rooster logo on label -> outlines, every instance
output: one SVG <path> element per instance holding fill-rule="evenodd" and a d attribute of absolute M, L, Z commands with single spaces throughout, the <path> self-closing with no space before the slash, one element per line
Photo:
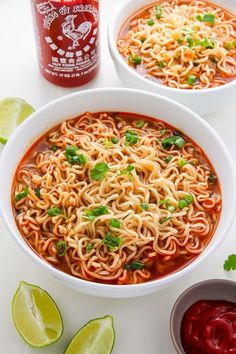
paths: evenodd
<path fill-rule="evenodd" d="M 75 21 L 77 15 L 68 15 L 62 24 L 62 31 L 64 35 L 68 38 L 72 40 L 72 45 L 71 49 L 74 49 L 80 45 L 79 42 L 80 40 L 84 40 L 89 34 L 92 28 L 92 25 L 90 21 L 86 21 L 82 23 L 76 28 Z"/>

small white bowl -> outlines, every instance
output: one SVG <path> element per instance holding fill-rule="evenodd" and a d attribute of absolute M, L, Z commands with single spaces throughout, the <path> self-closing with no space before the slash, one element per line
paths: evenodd
<path fill-rule="evenodd" d="M 185 354 L 181 341 L 181 323 L 184 315 L 187 310 L 195 303 L 201 300 L 223 300 L 231 302 L 236 302 L 236 295 L 235 297 L 236 290 L 236 282 L 228 280 L 220 279 L 211 279 L 194 284 L 183 292 L 176 301 L 174 305 L 171 313 L 170 322 L 170 332 L 173 343 L 177 353 L 180 354 Z"/>
<path fill-rule="evenodd" d="M 223 142 L 211 127 L 195 113 L 181 105 L 166 98 L 154 94 L 136 90 L 112 88 L 97 89 L 79 92 L 60 98 L 37 111 L 20 125 L 12 135 L 3 150 L 0 160 L 0 213 L 10 233 L 20 247 L 40 265 L 64 284 L 79 291 L 94 295 L 107 297 L 120 298 L 139 296 L 151 293 L 161 289 L 192 270 L 208 257 L 222 241 L 230 225 L 235 214 L 235 172 L 232 160 Z M 157 280 L 136 285 L 109 285 L 86 281 L 72 276 L 58 270 L 42 259 L 26 244 L 17 227 L 15 222 L 11 204 L 11 191 L 14 172 L 26 149 L 40 136 L 56 125 L 68 118 L 77 116 L 87 111 L 96 112 L 106 111 L 129 112 L 159 118 L 183 131 L 202 147 L 214 166 L 221 184 L 223 199 L 223 206 L 220 221 L 216 231 L 211 241 L 202 254 L 186 267 L 177 272 Z"/>
<path fill-rule="evenodd" d="M 119 76 L 123 82 L 128 87 L 133 87 L 139 89 L 144 89 L 159 94 L 177 101 L 185 105 L 196 112 L 201 115 L 206 115 L 221 110 L 235 102 L 236 98 L 236 79 L 226 84 L 219 87 L 206 89 L 194 90 L 172 88 L 158 83 L 144 77 L 126 63 L 122 56 L 117 49 L 117 41 L 119 32 L 122 26 L 127 19 L 138 10 L 155 2 L 152 0 L 128 0 L 122 2 L 119 8 L 111 13 L 108 29 L 108 36 L 110 53 L 112 57 Z M 228 10 L 233 13 L 236 13 L 236 0 L 219 0 L 209 1 L 207 0 L 208 3 L 212 3 Z"/>

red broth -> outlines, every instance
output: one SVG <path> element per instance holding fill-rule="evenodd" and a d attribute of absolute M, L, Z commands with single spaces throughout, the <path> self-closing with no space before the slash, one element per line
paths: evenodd
<path fill-rule="evenodd" d="M 148 51 L 142 52 L 136 45 L 135 40 L 130 47 L 126 48 L 125 53 L 120 49 L 119 41 L 126 41 L 127 35 L 129 36 L 131 29 L 136 36 L 138 32 L 137 21 L 141 21 L 144 25 L 150 18 L 150 11 L 157 5 L 162 6 L 163 3 L 167 4 L 167 1 L 164 0 L 158 1 L 142 8 L 130 16 L 121 27 L 118 37 L 118 48 L 122 56 L 129 66 L 143 76 L 150 80 L 175 88 L 195 89 L 195 84 L 186 86 L 187 82 L 187 76 L 185 82 L 179 77 L 180 82 L 183 86 L 178 87 L 174 84 L 166 80 L 169 76 L 165 74 L 161 74 L 163 67 L 158 70 L 153 70 L 155 67 L 158 68 L 158 60 L 156 60 L 156 64 L 150 63 L 155 61 L 155 58 L 161 50 L 165 49 L 164 44 L 158 52 L 154 50 L 155 54 L 149 55 Z M 200 83 L 199 78 L 205 71 L 201 68 L 197 69 L 193 67 L 188 73 L 197 77 L 196 85 L 196 89 L 216 87 L 235 80 L 236 75 L 231 75 L 219 69 L 217 65 L 218 58 L 210 55 L 207 61 L 208 63 L 208 67 L 212 69 L 216 73 L 209 76 L 210 82 L 208 86 L 203 83 L 202 87 L 198 87 Z M 236 28 L 235 23 L 235 15 L 223 8 L 206 1 L 200 1 L 202 8 L 202 14 L 207 13 L 207 7 L 210 6 L 214 9 L 218 9 L 224 18 L 224 23 L 231 20 L 234 31 L 228 40 L 228 42 L 234 41 Z M 134 65 L 130 62 L 129 57 L 134 51 L 138 56 L 142 57 L 142 61 L 140 65 Z M 236 65 L 236 45 L 235 41 L 233 47 L 227 53 L 228 58 L 232 58 L 232 65 Z M 178 0 L 170 2 L 174 4 L 172 5 L 179 6 L 185 4 L 191 6 L 196 3 L 196 1 L 190 0 Z M 188 49 L 188 43 L 186 43 L 187 50 L 190 50 L 188 62 L 193 61 L 194 66 L 195 64 L 191 51 L 196 50 L 191 47 Z M 171 43 L 169 50 L 171 52 L 175 50 L 179 45 L 175 43 Z M 179 59 L 176 57 L 171 65 L 182 65 Z M 224 35 L 224 40 L 223 47 L 227 42 L 227 38 Z M 167 66 L 169 58 L 166 62 L 162 59 L 165 64 L 164 70 Z M 145 36 L 147 34 L 143 34 L 142 40 L 147 39 Z M 170 78 L 174 79 L 173 75 L 169 74 Z M 185 36 L 185 34 L 181 38 L 182 42 Z M 143 27 L 140 33 L 144 32 Z"/>
<path fill-rule="evenodd" d="M 203 300 L 195 303 L 188 309 L 184 315 L 181 326 L 181 336 L 182 344 L 186 354 L 232 354 L 236 353 L 236 303 L 225 301 L 219 301 Z"/>
<path fill-rule="evenodd" d="M 221 194 L 219 182 L 213 167 L 202 149 L 182 132 L 160 120 L 155 120 L 149 117 L 120 112 L 122 113 L 88 113 L 60 124 L 42 136 L 26 151 L 15 172 L 12 190 L 12 205 L 17 224 L 22 236 L 35 253 L 55 267 L 69 274 L 91 281 L 114 284 L 131 284 L 154 280 L 178 271 L 194 260 L 205 248 L 213 236 L 219 221 L 221 210 Z M 115 220 L 124 212 L 128 213 L 132 210 L 134 218 L 122 216 L 118 229 L 110 228 L 109 219 L 87 219 L 85 210 L 91 210 L 91 199 L 79 191 L 83 186 L 99 188 L 101 182 L 91 182 L 91 167 L 95 164 L 98 154 L 94 149 L 94 143 L 110 167 L 119 164 L 112 178 L 118 182 L 111 183 L 108 177 L 104 188 L 110 188 L 109 196 L 117 193 L 114 188 L 122 187 L 123 193 L 112 202 L 101 201 L 100 205 L 106 205 Z M 151 171 L 147 174 L 142 164 L 150 160 L 158 173 L 158 169 L 172 180 L 179 175 L 184 178 L 185 174 L 197 173 L 200 182 L 191 184 L 186 178 L 185 183 L 189 184 L 189 200 L 179 207 L 178 200 L 172 206 L 165 200 L 165 191 L 157 187 L 149 191 L 151 185 L 157 183 L 155 178 L 150 180 Z M 68 145 L 75 145 L 89 161 L 83 166 L 68 163 L 66 150 Z M 130 199 L 129 194 L 132 189 L 136 199 L 140 197 L 139 183 L 143 194 L 149 193 L 149 199 L 146 206 L 138 202 L 128 204 Z M 123 238 L 117 249 L 101 246 L 109 233 L 112 233 L 111 243 Z M 184 146 L 177 148 L 175 144 L 164 148 L 164 142 L 177 137 L 184 142 Z M 137 134 L 138 141 L 132 145 L 127 144 L 127 130 Z M 65 255 L 58 254 L 57 245 L 60 240 L 66 244 Z M 53 217 L 48 215 L 48 209 L 59 208 L 61 212 Z M 136 238 L 142 239 L 146 235 L 152 236 L 151 242 L 143 241 L 136 245 Z M 29 194 L 16 202 L 17 196 L 28 187 Z M 109 266 L 115 257 L 120 263 L 116 270 Z M 84 230 L 73 234 L 74 229 L 85 221 Z M 127 164 L 136 166 L 132 175 L 125 170 Z M 185 187 L 179 181 L 176 193 L 182 194 Z M 95 266 L 100 263 L 104 268 L 101 274 L 97 274 Z M 151 225 L 160 212 L 158 228 Z M 77 249 L 79 239 L 84 239 L 81 249 Z M 94 265 L 89 263 L 92 256 L 97 260 Z M 104 139 L 110 142 L 108 147 L 104 148 Z M 96 205 L 99 192 L 93 196 Z M 95 246 L 88 252 L 88 243 Z M 140 220 L 142 226 L 138 227 L 135 220 Z M 118 140 L 111 145 L 114 136 Z M 166 158 L 171 156 L 173 160 L 168 162 Z M 62 196 L 69 192 L 67 199 Z M 209 226 L 203 230 L 205 224 Z M 121 163 L 119 159 L 127 162 Z M 76 193 L 80 196 L 77 200 Z M 120 212 L 119 205 L 123 208 Z M 109 186 L 115 183 L 115 187 Z M 157 199 L 158 192 L 160 200 Z"/>

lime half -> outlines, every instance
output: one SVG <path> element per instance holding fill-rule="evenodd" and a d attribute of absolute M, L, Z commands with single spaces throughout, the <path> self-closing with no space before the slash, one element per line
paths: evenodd
<path fill-rule="evenodd" d="M 79 330 L 72 339 L 67 348 L 64 354 L 110 354 L 112 351 L 115 339 L 115 334 L 113 324 L 113 320 L 111 316 L 107 316 L 102 318 L 92 320 Z"/>
<path fill-rule="evenodd" d="M 22 281 L 13 298 L 12 305 L 12 312 L 13 318 L 16 328 L 25 341 L 30 345 L 34 347 L 43 347 L 51 344 L 58 340 L 61 336 L 63 331 L 63 322 L 59 311 L 55 303 L 48 293 L 42 289 L 34 285 L 28 284 Z"/>
<path fill-rule="evenodd" d="M 21 122 L 25 120 L 28 116 L 34 112 L 34 108 L 28 104 L 28 103 L 23 100 L 19 98 L 7 98 L 5 99 L 0 101 L 0 143 L 5 144 L 7 141 L 10 135 Z"/>

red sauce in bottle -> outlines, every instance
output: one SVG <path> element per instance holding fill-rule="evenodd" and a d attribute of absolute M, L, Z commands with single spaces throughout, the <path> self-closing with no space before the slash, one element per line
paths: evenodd
<path fill-rule="evenodd" d="M 57 85 L 68 87 L 79 86 L 88 82 L 94 78 L 98 71 L 98 0 L 32 0 L 32 4 L 38 55 L 41 74 L 49 81 Z"/>
<path fill-rule="evenodd" d="M 181 326 L 181 341 L 186 354 L 236 354 L 236 303 L 224 301 L 217 301 L 203 300 L 196 303 L 189 308 L 184 315 Z"/>

